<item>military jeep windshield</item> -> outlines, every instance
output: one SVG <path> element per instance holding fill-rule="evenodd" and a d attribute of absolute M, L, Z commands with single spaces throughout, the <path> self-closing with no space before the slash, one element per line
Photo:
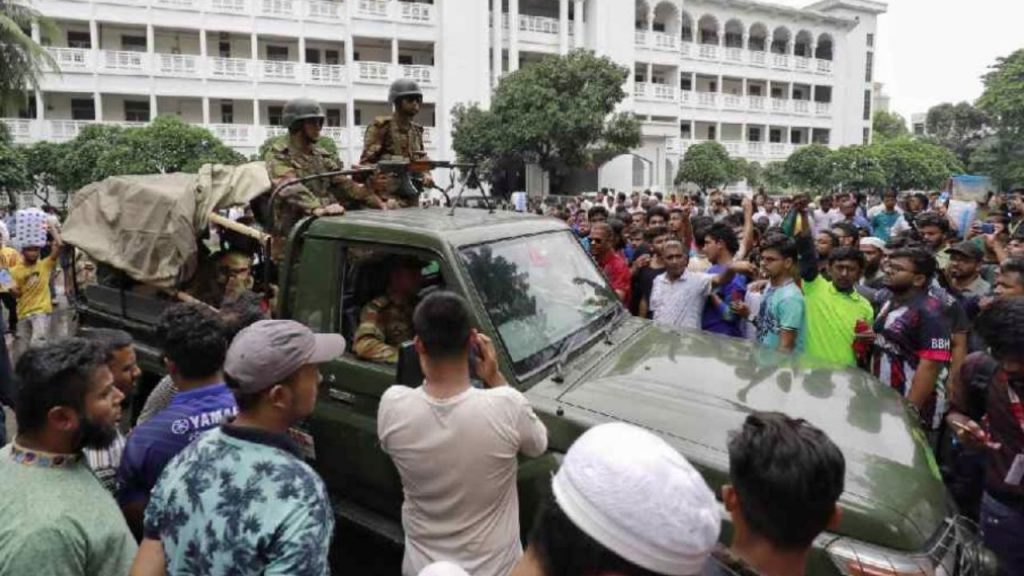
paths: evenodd
<path fill-rule="evenodd" d="M 461 249 L 461 257 L 492 321 L 511 358 L 515 372 L 519 375 L 530 373 L 558 357 L 564 342 L 571 342 L 580 333 L 592 333 L 600 327 L 596 320 L 619 305 L 617 297 L 571 232 L 554 232 L 471 246 Z"/>

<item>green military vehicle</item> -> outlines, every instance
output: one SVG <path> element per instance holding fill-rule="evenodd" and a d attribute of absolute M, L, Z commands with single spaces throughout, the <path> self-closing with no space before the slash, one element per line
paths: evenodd
<path fill-rule="evenodd" d="M 280 276 L 279 316 L 298 320 L 317 331 L 342 333 L 350 340 L 361 306 L 385 290 L 388 256 L 417 256 L 424 264 L 426 290 L 444 287 L 466 297 L 478 328 L 494 338 L 505 378 L 525 394 L 549 429 L 549 454 L 520 464 L 519 484 L 524 531 L 539 503 L 548 493 L 551 473 L 576 437 L 589 427 L 608 421 L 627 421 L 661 435 L 699 469 L 716 493 L 727 478 L 727 437 L 752 410 L 777 410 L 806 420 L 826 431 L 845 453 L 847 470 L 842 519 L 836 531 L 821 535 L 811 558 L 810 575 L 989 574 L 991 562 L 966 521 L 955 513 L 921 430 L 897 394 L 859 370 L 805 369 L 795 361 L 743 342 L 707 334 L 675 332 L 628 315 L 571 231 L 557 220 L 487 210 L 406 209 L 391 211 L 363 211 L 304 221 L 291 234 Z M 400 542 L 401 483 L 396 469 L 378 446 L 376 420 L 379 397 L 397 378 L 395 365 L 372 363 L 347 355 L 323 367 L 325 384 L 315 413 L 305 422 L 312 462 L 327 483 L 340 515 Z M 138 339 L 142 366 L 151 377 L 163 371 L 151 328 L 167 301 L 98 283 L 81 289 L 79 308 L 81 325 L 124 327 Z"/>

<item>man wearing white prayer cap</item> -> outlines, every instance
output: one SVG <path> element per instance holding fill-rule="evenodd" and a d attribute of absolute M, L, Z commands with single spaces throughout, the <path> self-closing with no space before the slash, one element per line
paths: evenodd
<path fill-rule="evenodd" d="M 531 535 L 526 553 L 512 572 L 512 576 L 688 576 L 700 574 L 719 535 L 721 518 L 713 493 L 695 468 L 664 440 L 647 431 L 625 423 L 610 423 L 594 427 L 579 437 L 569 450 L 552 483 L 554 498 L 542 513 Z"/>
<path fill-rule="evenodd" d="M 886 250 L 886 245 L 884 241 L 877 237 L 867 237 L 859 239 L 859 247 L 861 251 L 865 256 L 865 269 L 860 284 L 865 285 L 873 289 L 880 289 L 883 287 L 881 266 Z"/>

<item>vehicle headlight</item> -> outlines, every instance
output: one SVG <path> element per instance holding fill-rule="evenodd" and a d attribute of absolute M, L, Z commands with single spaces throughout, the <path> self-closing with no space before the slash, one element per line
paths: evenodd
<path fill-rule="evenodd" d="M 846 538 L 839 538 L 828 544 L 825 549 L 843 576 L 985 576 L 996 575 L 997 563 L 994 555 L 982 546 L 970 521 L 961 517 L 949 518 L 923 551 L 914 553 L 896 551 Z"/>

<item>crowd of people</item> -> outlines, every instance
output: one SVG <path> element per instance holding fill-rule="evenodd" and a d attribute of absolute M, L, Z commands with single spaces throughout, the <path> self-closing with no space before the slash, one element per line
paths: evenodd
<path fill-rule="evenodd" d="M 852 194 L 783 198 L 758 194 L 736 200 L 716 190 L 707 197 L 605 194 L 552 209 L 571 226 L 627 309 L 666 327 L 750 340 L 771 353 L 796 353 L 799 362 L 865 370 L 900 394 L 928 438 L 960 511 L 976 519 L 1004 574 L 1024 574 L 1024 407 L 1024 190 L 990 199 L 971 221 L 953 217 L 943 194 L 867 198 Z M 110 575 L 211 574 L 328 574 L 334 530 L 334 511 L 323 481 L 304 459 L 289 430 L 313 412 L 322 378 L 318 366 L 342 355 L 347 345 L 339 334 L 315 334 L 299 322 L 269 319 L 259 299 L 242 296 L 225 303 L 219 311 L 198 303 L 179 303 L 164 310 L 155 329 L 167 375 L 134 420 L 122 409 L 135 394 L 140 371 L 132 336 L 117 329 L 92 329 L 75 338 L 31 342 L 17 356 L 12 394 L 18 434 L 0 450 L 0 574 Z M 846 464 L 841 450 L 813 424 L 775 412 L 753 412 L 728 436 L 728 478 L 717 496 L 693 466 L 665 440 L 631 424 L 613 423 L 590 428 L 568 448 L 523 550 L 516 478 L 521 456 L 536 457 L 548 450 L 548 431 L 523 394 L 504 381 L 493 341 L 475 328 L 469 307 L 459 294 L 437 289 L 421 300 L 412 311 L 411 334 L 424 377 L 421 387 L 392 386 L 381 397 L 377 418 L 378 443 L 397 468 L 403 486 L 404 576 L 719 575 L 799 576 L 805 573 L 815 537 L 839 523 Z M 59 233 L 51 229 L 47 255 L 30 245 L 9 270 L 20 323 L 53 309 L 47 279 L 61 252 Z M 718 499 L 729 515 L 730 535 L 722 539 Z"/>

